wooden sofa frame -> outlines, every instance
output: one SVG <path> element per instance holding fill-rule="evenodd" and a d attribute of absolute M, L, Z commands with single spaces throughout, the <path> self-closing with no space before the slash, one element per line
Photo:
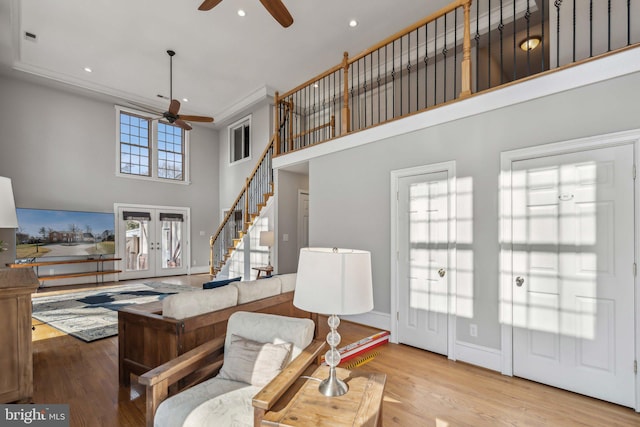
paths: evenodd
<path fill-rule="evenodd" d="M 120 309 L 118 313 L 119 375 L 120 386 L 130 386 L 130 374 L 139 376 L 207 342 L 225 335 L 229 316 L 238 311 L 245 311 L 274 314 L 292 317 L 307 318 L 314 320 L 317 333 L 317 314 L 300 310 L 293 306 L 293 291 L 183 319 L 173 319 L 162 316 L 162 301 L 144 304 L 132 305 Z"/>

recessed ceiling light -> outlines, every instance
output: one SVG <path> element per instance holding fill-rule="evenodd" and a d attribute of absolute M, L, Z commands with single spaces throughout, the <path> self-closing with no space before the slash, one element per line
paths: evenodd
<path fill-rule="evenodd" d="M 189 99 L 187 98 L 183 98 L 182 101 L 185 102 L 189 102 Z"/>
<path fill-rule="evenodd" d="M 89 67 L 84 67 L 84 71 L 88 73 L 91 73 L 92 71 L 93 70 Z"/>
<path fill-rule="evenodd" d="M 243 9 L 239 9 L 237 12 L 237 13 L 239 16 L 243 17 L 247 14 L 246 13 Z"/>
<path fill-rule="evenodd" d="M 351 26 L 352 28 L 357 26 L 358 24 L 358 23 L 355 19 L 351 19 L 353 20 L 350 20 L 349 24 L 350 28 Z"/>
<path fill-rule="evenodd" d="M 538 47 L 541 41 L 541 37 L 537 36 L 533 36 L 526 39 L 520 43 L 520 48 L 524 51 L 529 51 L 533 50 Z"/>

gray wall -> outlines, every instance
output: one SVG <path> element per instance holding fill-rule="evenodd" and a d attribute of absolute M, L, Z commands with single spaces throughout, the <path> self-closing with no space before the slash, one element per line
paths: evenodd
<path fill-rule="evenodd" d="M 459 208 L 466 205 L 460 201 L 461 196 L 470 202 L 471 211 L 458 209 L 458 218 L 471 218 L 472 232 L 468 242 L 458 244 L 458 266 L 462 262 L 460 256 L 473 254 L 471 284 L 472 308 L 458 314 L 456 337 L 460 340 L 496 349 L 500 349 L 500 327 L 498 318 L 499 288 L 498 194 L 500 155 L 502 151 L 612 132 L 638 128 L 637 101 L 640 94 L 640 72 L 630 75 L 455 121 L 310 160 L 310 245 L 364 249 L 372 252 L 375 311 L 390 313 L 390 172 L 399 169 L 454 160 L 457 165 Z M 477 323 L 479 332 L 477 339 L 469 336 L 469 323 Z M 470 296 L 461 294 L 462 286 L 458 278 L 459 301 Z"/>
<path fill-rule="evenodd" d="M 209 254 L 209 237 L 217 227 L 219 212 L 218 190 L 219 186 L 218 146 L 217 133 L 210 128 L 195 125 L 190 134 L 191 154 L 191 185 L 182 185 L 116 177 L 116 115 L 114 104 L 5 76 L 0 76 L 0 175 L 12 178 L 16 204 L 20 208 L 33 208 L 113 212 L 114 202 L 124 203 L 191 207 L 191 257 L 198 262 L 196 267 L 207 269 Z"/>

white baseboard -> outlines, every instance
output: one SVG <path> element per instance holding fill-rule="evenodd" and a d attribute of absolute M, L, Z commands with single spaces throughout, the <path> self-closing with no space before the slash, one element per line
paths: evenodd
<path fill-rule="evenodd" d="M 197 267 L 191 267 L 189 275 L 190 274 L 202 274 L 209 273 L 209 271 L 210 271 L 208 266 L 199 266 Z"/>
<path fill-rule="evenodd" d="M 456 360 L 468 363 L 488 369 L 501 372 L 502 360 L 502 352 L 499 350 L 461 341 L 456 341 L 455 346 L 455 352 Z"/>
<path fill-rule="evenodd" d="M 358 315 L 351 315 L 339 316 L 341 319 L 346 320 L 380 329 L 390 331 L 390 314 L 380 312 L 372 311 L 367 313 Z"/>

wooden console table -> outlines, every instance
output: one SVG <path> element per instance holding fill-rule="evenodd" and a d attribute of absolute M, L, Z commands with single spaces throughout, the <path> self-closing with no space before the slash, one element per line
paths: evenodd
<path fill-rule="evenodd" d="M 300 378 L 264 416 L 261 425 L 273 427 L 313 426 L 321 427 L 364 426 L 382 426 L 382 405 L 386 378 L 385 374 L 337 368 L 337 376 L 348 384 L 349 390 L 345 395 L 337 397 L 326 397 L 318 391 L 319 381 L 308 379 Z M 306 372 L 312 372 L 308 375 L 314 378 L 324 379 L 328 377 L 328 366 L 319 366 L 313 372 L 313 365 Z"/>
<path fill-rule="evenodd" d="M 98 281 L 98 277 L 109 274 L 113 274 L 121 272 L 121 270 L 104 270 L 104 262 L 112 262 L 119 261 L 122 259 L 111 257 L 107 258 L 97 257 L 98 258 L 82 259 L 76 259 L 60 261 L 46 261 L 26 263 L 7 264 L 7 267 L 14 269 L 34 267 L 38 280 L 42 282 L 50 280 L 69 278 L 91 276 L 96 276 L 96 284 Z M 95 270 L 89 271 L 66 273 L 61 274 L 41 275 L 39 273 L 39 267 L 59 265 L 86 264 L 95 262 L 96 266 Z"/>
<path fill-rule="evenodd" d="M 9 403 L 13 402 L 30 403 L 33 395 L 33 367 L 31 318 L 32 314 L 31 294 L 36 290 L 39 285 L 33 270 L 22 270 L 0 269 L 0 321 L 2 325 L 2 332 L 0 336 L 0 385 L 0 403 Z"/>

